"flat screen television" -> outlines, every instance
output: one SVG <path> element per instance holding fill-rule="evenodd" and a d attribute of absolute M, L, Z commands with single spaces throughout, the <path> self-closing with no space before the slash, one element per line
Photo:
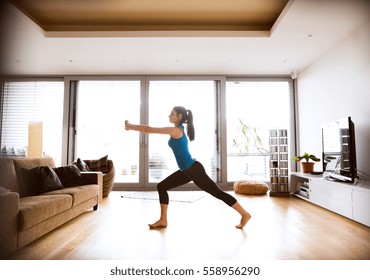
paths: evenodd
<path fill-rule="evenodd" d="M 325 124 L 322 128 L 322 159 L 324 175 L 326 179 L 350 182 L 354 182 L 357 177 L 356 155 L 355 138 L 355 126 L 350 116 L 346 118 L 341 119 Z"/>

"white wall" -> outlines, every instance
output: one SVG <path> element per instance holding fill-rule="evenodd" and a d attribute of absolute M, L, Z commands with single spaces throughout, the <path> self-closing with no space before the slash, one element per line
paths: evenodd
<path fill-rule="evenodd" d="M 358 30 L 337 46 L 301 72 L 297 80 L 298 94 L 299 151 L 312 153 L 321 157 L 321 126 L 325 123 L 344 117 L 351 116 L 355 124 L 357 157 L 357 164 L 358 170 L 364 172 L 370 176 L 370 22 Z M 315 170 L 321 170 L 321 164 L 315 164 Z"/>

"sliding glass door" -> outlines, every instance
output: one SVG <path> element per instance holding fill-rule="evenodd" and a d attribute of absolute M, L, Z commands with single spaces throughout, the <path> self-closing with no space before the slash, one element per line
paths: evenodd
<path fill-rule="evenodd" d="M 258 80 L 254 79 L 249 81 L 241 80 L 229 80 L 226 84 L 226 108 L 227 130 L 227 178 L 228 182 L 246 179 L 269 181 L 269 129 L 287 129 L 290 136 L 291 132 L 292 100 L 291 96 L 290 83 L 285 80 Z"/>
<path fill-rule="evenodd" d="M 169 135 L 147 134 L 124 130 L 124 123 L 126 119 L 133 123 L 160 127 L 171 126 L 168 117 L 174 106 L 182 106 L 194 112 L 195 140 L 189 143 L 190 152 L 194 158 L 202 163 L 210 177 L 222 187 L 239 180 L 246 179 L 269 181 L 269 129 L 288 129 L 288 133 L 292 136 L 292 94 L 290 81 L 286 79 L 229 79 L 209 77 L 143 77 L 138 79 L 118 80 L 80 80 L 76 82 L 76 130 L 74 158 L 89 159 L 97 159 L 106 155 L 114 161 L 116 173 L 115 189 L 153 189 L 159 181 L 178 169 L 173 153 L 168 145 Z"/>
<path fill-rule="evenodd" d="M 140 123 L 141 82 L 139 80 L 117 81 L 86 81 L 82 80 L 78 82 L 77 96 L 76 133 L 76 140 L 75 158 L 88 159 L 98 159 L 107 155 L 109 159 L 113 160 L 115 168 L 115 182 L 138 183 L 139 181 L 140 164 L 139 160 L 140 152 L 140 146 L 139 135 L 136 133 L 127 133 L 124 129 L 124 121 L 128 120 L 134 123 Z"/>
<path fill-rule="evenodd" d="M 115 181 L 116 185 L 146 188 L 154 185 L 161 180 L 178 169 L 172 151 L 168 145 L 169 136 L 163 135 L 146 135 L 132 131 L 128 132 L 124 130 L 124 123 L 126 119 L 133 123 L 142 123 L 154 126 L 171 126 L 168 117 L 173 107 L 178 105 L 192 110 L 195 121 L 195 141 L 189 143 L 190 151 L 195 158 L 203 163 L 208 173 L 216 182 L 220 182 L 221 175 L 220 150 L 218 131 L 217 104 L 217 92 L 219 81 L 211 80 L 164 80 L 148 79 L 145 86 L 139 81 L 87 81 L 81 80 L 77 82 L 76 116 L 75 158 L 88 159 L 98 159 L 106 155 L 114 161 L 116 173 Z M 147 89 L 143 93 L 143 88 Z"/>
<path fill-rule="evenodd" d="M 220 182 L 220 149 L 218 141 L 217 129 L 218 125 L 216 109 L 217 107 L 217 81 L 212 80 L 200 81 L 192 81 L 150 80 L 149 85 L 149 124 L 155 126 L 173 126 L 169 122 L 169 116 L 174 106 L 182 106 L 192 111 L 194 117 L 195 135 L 195 140 L 189 143 L 189 148 L 193 157 L 202 162 L 209 176 L 216 182 Z M 169 136 L 157 135 L 149 135 L 148 157 L 149 161 L 148 170 L 148 183 L 158 182 L 178 169 L 174 156 L 168 145 Z"/>

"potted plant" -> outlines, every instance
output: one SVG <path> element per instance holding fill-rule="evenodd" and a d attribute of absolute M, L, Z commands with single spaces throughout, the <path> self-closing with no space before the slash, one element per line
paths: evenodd
<path fill-rule="evenodd" d="M 239 156 L 244 157 L 245 162 L 245 174 L 251 175 L 249 170 L 248 163 L 248 155 L 252 154 L 256 155 L 259 154 L 262 156 L 266 157 L 269 155 L 269 151 L 264 146 L 263 139 L 260 135 L 261 131 L 262 130 L 255 127 L 245 123 L 243 120 L 239 119 L 239 126 L 237 131 L 233 139 L 233 146 L 239 150 Z"/>
<path fill-rule="evenodd" d="M 297 156 L 293 158 L 296 162 L 300 162 L 303 158 L 305 161 L 301 162 L 302 172 L 305 173 L 309 173 L 313 171 L 315 162 L 319 162 L 320 160 L 321 159 L 316 157 L 316 156 L 305 152 L 302 156 Z M 311 160 L 313 161 L 310 161 Z"/>

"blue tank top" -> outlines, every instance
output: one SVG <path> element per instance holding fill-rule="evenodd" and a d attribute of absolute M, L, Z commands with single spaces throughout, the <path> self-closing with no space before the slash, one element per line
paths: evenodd
<path fill-rule="evenodd" d="M 188 139 L 184 131 L 184 126 L 182 125 L 177 126 L 182 130 L 183 134 L 181 138 L 176 139 L 171 137 L 168 142 L 168 144 L 173 151 L 174 154 L 177 162 L 178 166 L 182 171 L 188 169 L 195 161 L 191 156 L 189 151 L 188 144 Z"/>

